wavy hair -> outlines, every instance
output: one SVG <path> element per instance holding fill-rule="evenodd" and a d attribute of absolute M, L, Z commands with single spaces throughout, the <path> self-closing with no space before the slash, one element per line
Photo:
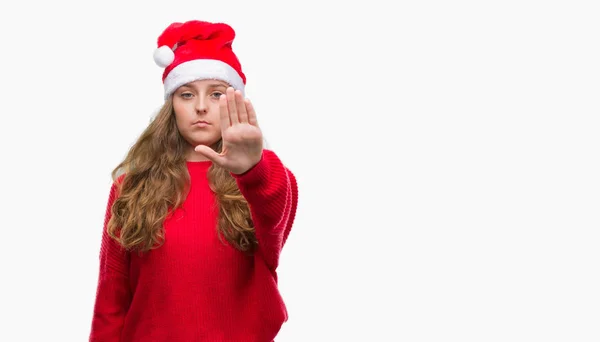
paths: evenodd
<path fill-rule="evenodd" d="M 187 143 L 178 131 L 172 100 L 168 99 L 155 117 L 130 149 L 124 160 L 115 167 L 111 174 L 113 180 L 117 185 L 118 195 L 111 208 L 111 218 L 107 225 L 107 233 L 129 251 L 145 252 L 160 247 L 164 242 L 164 232 L 163 223 L 177 207 L 182 206 L 189 190 L 190 177 L 186 164 L 185 148 Z M 217 230 L 221 241 L 225 238 L 229 244 L 243 252 L 251 252 L 255 250 L 257 242 L 248 204 L 239 189 L 235 180 L 227 170 L 213 163 L 208 170 L 208 180 L 211 189 L 214 193 L 219 209 Z M 222 147 L 222 140 L 212 147 L 219 153 Z M 121 183 L 116 181 L 123 175 Z"/>

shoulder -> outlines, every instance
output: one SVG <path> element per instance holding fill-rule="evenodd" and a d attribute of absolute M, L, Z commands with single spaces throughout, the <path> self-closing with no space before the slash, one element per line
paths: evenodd
<path fill-rule="evenodd" d="M 116 180 L 113 180 L 113 181 L 110 188 L 110 194 L 111 198 L 113 198 L 118 197 L 123 181 L 126 175 L 124 172 L 122 175 L 118 176 Z"/>

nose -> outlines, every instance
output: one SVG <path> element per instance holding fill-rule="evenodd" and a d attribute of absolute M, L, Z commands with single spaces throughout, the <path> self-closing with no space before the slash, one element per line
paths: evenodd
<path fill-rule="evenodd" d="M 198 96 L 197 99 L 198 99 L 196 102 L 196 111 L 199 113 L 206 113 L 207 111 L 207 101 L 202 96 Z"/>

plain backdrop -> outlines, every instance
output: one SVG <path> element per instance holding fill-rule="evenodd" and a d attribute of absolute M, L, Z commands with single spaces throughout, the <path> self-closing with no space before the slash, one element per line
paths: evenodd
<path fill-rule="evenodd" d="M 151 59 L 159 33 L 171 22 L 194 19 L 228 22 L 238 33 L 233 45 L 248 78 L 247 95 L 253 102 L 267 142 L 297 177 L 300 191 L 296 223 L 281 257 L 279 286 L 291 316 L 278 335 L 277 342 L 314 341 L 488 341 L 600 341 L 599 122 L 600 61 L 598 8 L 595 1 L 370 1 L 231 1 L 93 2 L 37 1 L 6 3 L 0 6 L 1 109 L 0 124 L 1 171 L 0 300 L 0 341 L 85 341 L 88 337 L 96 288 L 100 239 L 112 169 L 120 162 L 162 103 L 161 69 Z"/>

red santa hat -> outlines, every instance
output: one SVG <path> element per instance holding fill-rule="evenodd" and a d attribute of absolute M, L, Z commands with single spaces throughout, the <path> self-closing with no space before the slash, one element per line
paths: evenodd
<path fill-rule="evenodd" d="M 157 48 L 154 53 L 154 60 L 158 66 L 165 68 L 162 78 L 164 86 L 164 94 L 165 100 L 179 87 L 192 81 L 206 79 L 216 79 L 226 82 L 235 89 L 240 89 L 244 95 L 246 79 L 238 59 L 232 49 L 232 44 L 235 37 L 235 32 L 229 25 L 222 23 L 212 23 L 204 21 L 193 20 L 182 23 L 177 22 L 169 25 L 157 39 Z"/>

